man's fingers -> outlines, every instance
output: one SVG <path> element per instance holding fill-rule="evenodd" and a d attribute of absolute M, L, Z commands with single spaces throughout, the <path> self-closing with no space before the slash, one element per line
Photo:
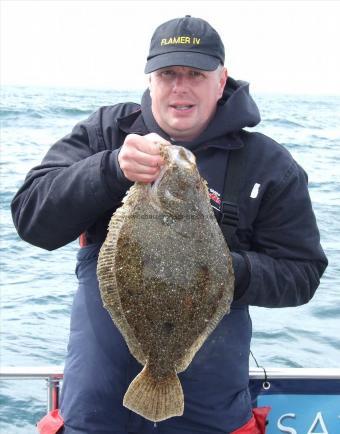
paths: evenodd
<path fill-rule="evenodd" d="M 135 149 L 131 149 L 130 158 L 134 161 L 140 165 L 142 165 L 150 167 L 158 167 L 164 164 L 164 162 L 163 158 L 159 155 L 159 153 L 155 154 L 151 154 L 141 150 L 134 148 Z"/>
<path fill-rule="evenodd" d="M 145 153 L 149 155 L 160 155 L 160 143 L 155 141 L 150 141 L 146 139 L 145 140 L 136 142 L 136 148 L 141 152 Z"/>
<path fill-rule="evenodd" d="M 142 164 L 138 162 L 135 160 L 128 160 L 124 166 L 125 173 L 126 172 L 133 172 L 137 174 L 148 174 L 153 175 L 160 171 L 159 170 L 160 166 L 157 165 L 153 166 L 146 164 Z"/>
<path fill-rule="evenodd" d="M 159 155 L 160 153 L 160 144 L 169 145 L 171 144 L 156 133 L 150 133 L 142 137 L 145 139 L 138 144 L 141 145 L 137 148 L 141 151 L 154 155 Z"/>
<path fill-rule="evenodd" d="M 125 174 L 125 175 L 130 181 L 135 182 L 151 183 L 152 182 L 158 177 L 159 171 L 158 169 L 155 174 L 139 173 L 126 171 Z"/>
<path fill-rule="evenodd" d="M 145 136 L 141 136 L 133 134 L 127 136 L 119 153 L 118 158 L 119 165 L 125 176 L 127 178 L 132 181 L 151 182 L 155 180 L 159 173 L 160 167 L 164 164 L 164 160 L 160 153 L 160 144 L 170 144 L 158 135 L 154 133 L 151 133 Z"/>

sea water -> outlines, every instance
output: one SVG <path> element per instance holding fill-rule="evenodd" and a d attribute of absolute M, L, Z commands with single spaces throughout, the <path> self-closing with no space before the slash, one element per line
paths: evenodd
<path fill-rule="evenodd" d="M 76 286 L 74 271 L 78 243 L 74 242 L 53 252 L 48 252 L 25 243 L 16 234 L 10 214 L 10 201 L 21 185 L 28 170 L 39 163 L 49 148 L 56 140 L 69 133 L 73 126 L 101 106 L 126 101 L 140 102 L 141 92 L 12 87 L 3 87 L 1 98 L 1 207 L 0 211 L 1 271 L 1 365 L 17 367 L 63 365 L 67 344 L 71 304 Z M 310 303 L 301 307 L 277 309 L 251 308 L 253 323 L 252 351 L 259 364 L 268 367 L 340 367 L 340 245 L 339 241 L 340 225 L 340 97 L 318 96 L 256 95 L 255 99 L 261 111 L 262 123 L 254 129 L 270 136 L 285 146 L 308 173 L 311 198 L 320 230 L 322 243 L 330 263 L 319 288 Z M 0 395 L 0 431 L 9 434 L 35 434 L 35 423 L 45 414 L 46 400 L 46 389 L 44 380 L 2 380 Z"/>

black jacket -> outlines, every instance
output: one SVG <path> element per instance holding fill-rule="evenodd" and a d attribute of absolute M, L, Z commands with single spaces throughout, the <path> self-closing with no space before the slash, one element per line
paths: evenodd
<path fill-rule="evenodd" d="M 201 175 L 207 180 L 210 190 L 221 196 L 229 152 L 246 144 L 247 148 L 244 183 L 239 201 L 240 219 L 233 255 L 236 278 L 236 298 L 238 303 L 268 307 L 294 306 L 309 302 L 319 284 L 319 280 L 327 265 L 327 260 L 320 245 L 320 238 L 307 187 L 307 176 L 285 148 L 262 134 L 248 132 L 243 128 L 256 125 L 260 120 L 259 112 L 249 93 L 247 84 L 229 78 L 215 116 L 208 128 L 193 142 L 180 144 L 190 149 L 195 154 Z M 12 202 L 12 211 L 14 222 L 20 236 L 25 240 L 35 245 L 49 250 L 53 250 L 70 242 L 85 232 L 89 242 L 100 242 L 104 240 L 109 219 L 113 211 L 119 206 L 126 191 L 132 183 L 125 178 L 118 165 L 117 156 L 126 135 L 132 133 L 144 135 L 153 131 L 175 143 L 157 124 L 153 118 L 149 93 L 145 91 L 141 105 L 127 103 L 100 108 L 85 121 L 76 125 L 71 133 L 53 145 L 39 166 L 32 169 Z"/>

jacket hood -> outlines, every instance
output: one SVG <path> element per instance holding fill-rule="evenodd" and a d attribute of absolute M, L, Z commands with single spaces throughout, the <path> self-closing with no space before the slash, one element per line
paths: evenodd
<path fill-rule="evenodd" d="M 219 101 L 215 115 L 208 127 L 201 135 L 191 142 L 183 143 L 181 140 L 181 144 L 192 150 L 198 148 L 201 144 L 210 145 L 216 145 L 217 141 L 221 143 L 221 138 L 228 135 L 238 132 L 245 127 L 252 127 L 256 125 L 260 122 L 260 114 L 257 106 L 253 99 L 249 93 L 249 83 L 229 77 L 226 84 L 222 97 Z M 143 95 L 141 104 L 142 114 L 145 123 L 149 130 L 157 133 L 174 144 L 175 142 L 169 135 L 162 130 L 156 122 L 151 111 L 151 99 L 149 90 L 146 90 Z"/>

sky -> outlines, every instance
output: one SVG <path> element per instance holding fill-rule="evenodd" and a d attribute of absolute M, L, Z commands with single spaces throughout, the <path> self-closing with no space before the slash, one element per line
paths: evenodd
<path fill-rule="evenodd" d="M 187 14 L 205 19 L 219 32 L 225 44 L 227 69 L 233 78 L 249 81 L 254 91 L 263 92 L 340 95 L 340 1 L 304 1 L 294 0 L 243 1 L 175 0 L 141 1 L 43 0 L 0 0 L 1 34 L 0 58 L 1 62 L 0 79 L 2 85 L 57 86 L 130 90 L 143 89 L 148 81 L 143 71 L 153 30 L 161 23 Z"/>

